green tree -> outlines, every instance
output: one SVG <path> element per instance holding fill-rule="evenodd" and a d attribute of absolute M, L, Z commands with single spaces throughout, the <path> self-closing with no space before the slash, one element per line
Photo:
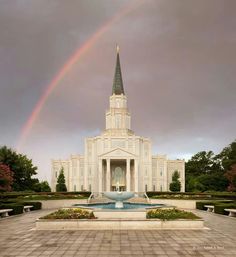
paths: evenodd
<path fill-rule="evenodd" d="M 42 181 L 41 183 L 40 181 L 41 192 L 51 192 L 51 189 L 48 182 L 46 181 Z"/>
<path fill-rule="evenodd" d="M 202 151 L 192 156 L 192 157 L 187 163 L 186 161 L 185 169 L 186 175 L 192 175 L 197 176 L 201 175 L 205 173 L 210 173 L 212 170 L 212 166 L 214 163 L 214 154 L 212 151 L 206 152 L 207 151 Z"/>
<path fill-rule="evenodd" d="M 33 190 L 35 184 L 37 179 L 32 178 L 32 176 L 37 174 L 36 169 L 37 171 L 37 167 L 33 165 L 32 160 L 27 158 L 27 156 L 25 155 L 20 154 L 10 148 L 4 146 L 0 148 L 0 162 L 8 166 L 13 173 L 14 173 L 13 177 L 14 181 L 12 187 L 13 190 L 16 191 Z"/>
<path fill-rule="evenodd" d="M 64 168 L 62 167 L 60 171 L 60 173 L 57 180 L 56 189 L 57 192 L 66 192 L 67 190 L 65 183 Z"/>
<path fill-rule="evenodd" d="M 187 162 L 185 166 L 186 176 L 186 191 L 224 191 L 228 184 L 227 180 L 224 176 L 224 170 L 222 164 L 222 155 L 216 155 L 211 151 L 203 151 L 196 154 Z"/>
<path fill-rule="evenodd" d="M 13 173 L 7 165 L 0 163 L 0 192 L 3 191 L 11 191 L 12 188 L 11 187 L 13 183 Z"/>
<path fill-rule="evenodd" d="M 236 191 L 236 164 L 233 164 L 229 170 L 225 173 L 225 177 L 228 179 L 229 183 L 229 185 L 227 189 L 229 191 Z"/>
<path fill-rule="evenodd" d="M 172 182 L 171 182 L 169 187 L 170 191 L 175 192 L 179 192 L 181 188 L 181 184 L 179 180 L 180 176 L 178 171 L 177 170 L 175 171 L 174 172 L 172 176 Z"/>
<path fill-rule="evenodd" d="M 196 186 L 197 191 L 225 191 L 228 185 L 228 182 L 225 176 L 223 176 L 223 173 L 220 177 L 218 172 L 215 173 L 207 174 L 200 175 L 197 179 L 198 184 Z"/>
<path fill-rule="evenodd" d="M 223 168 L 225 172 L 231 169 L 232 165 L 236 164 L 236 140 L 229 145 L 230 146 L 225 147 L 219 155 L 216 156 L 221 160 L 222 169 Z"/>

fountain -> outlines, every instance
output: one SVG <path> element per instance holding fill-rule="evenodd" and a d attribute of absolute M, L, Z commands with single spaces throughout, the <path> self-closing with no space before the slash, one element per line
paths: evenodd
<path fill-rule="evenodd" d="M 104 195 L 108 198 L 112 200 L 115 200 L 115 208 L 119 208 L 120 209 L 124 208 L 123 201 L 127 200 L 133 197 L 134 197 L 134 193 L 132 192 L 130 192 L 120 191 L 119 182 L 116 185 L 116 191 L 110 192 L 104 192 Z"/>

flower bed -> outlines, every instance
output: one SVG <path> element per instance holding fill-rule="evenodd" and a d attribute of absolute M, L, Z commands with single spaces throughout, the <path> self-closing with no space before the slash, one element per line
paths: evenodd
<path fill-rule="evenodd" d="M 112 217 L 112 218 L 101 217 L 95 218 L 93 212 L 90 210 L 86 210 L 78 208 L 69 208 L 67 209 L 61 209 L 58 211 L 36 220 L 36 229 L 39 230 L 128 230 L 144 230 L 167 229 L 204 229 L 204 221 L 192 213 L 178 210 L 163 210 L 160 212 L 162 216 L 157 216 L 158 210 L 150 210 L 147 218 L 143 217 L 127 217 L 124 219 Z M 165 215 L 163 216 L 163 212 Z"/>
<path fill-rule="evenodd" d="M 148 211 L 146 217 L 149 219 L 155 219 L 168 220 L 185 219 L 192 220 L 196 219 L 200 219 L 200 218 L 191 212 L 188 212 L 176 209 L 154 209 L 156 210 L 152 210 Z"/>
<path fill-rule="evenodd" d="M 49 214 L 45 216 L 40 218 L 41 219 L 94 219 L 95 217 L 92 211 L 85 210 L 78 208 L 71 208 L 67 209 L 61 209 L 55 212 Z"/>

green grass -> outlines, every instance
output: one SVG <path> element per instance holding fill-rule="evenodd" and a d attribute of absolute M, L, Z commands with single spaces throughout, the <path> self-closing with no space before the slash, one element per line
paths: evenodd
<path fill-rule="evenodd" d="M 49 214 L 45 216 L 40 218 L 41 219 L 94 219 L 95 217 L 92 211 L 90 211 L 78 208 L 72 208 L 68 209 L 61 209 L 55 212 Z"/>
<path fill-rule="evenodd" d="M 191 220 L 198 219 L 200 218 L 191 212 L 188 212 L 176 209 L 154 209 L 156 210 L 152 210 L 148 211 L 146 217 L 149 219 L 155 219 L 168 220 L 185 219 Z"/>

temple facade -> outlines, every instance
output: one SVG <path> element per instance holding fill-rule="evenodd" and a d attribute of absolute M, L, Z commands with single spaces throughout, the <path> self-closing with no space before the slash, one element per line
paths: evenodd
<path fill-rule="evenodd" d="M 180 174 L 181 192 L 185 192 L 185 164 L 184 160 L 169 160 L 166 155 L 152 155 L 151 139 L 135 135 L 131 128 L 131 116 L 127 107 L 127 98 L 124 90 L 120 63 L 119 50 L 117 50 L 115 73 L 110 101 L 109 108 L 106 112 L 106 126 L 104 131 L 98 136 L 85 139 L 85 151 L 83 155 L 71 155 L 69 159 L 65 160 L 52 160 L 52 174 L 51 187 L 54 192 L 56 188 L 57 178 L 63 166 L 67 189 L 69 191 L 81 191 L 85 190 L 94 192 L 115 191 L 118 184 L 120 190 L 137 192 L 154 191 L 169 191 L 169 185 L 172 181 L 172 173 L 177 170 Z"/>

